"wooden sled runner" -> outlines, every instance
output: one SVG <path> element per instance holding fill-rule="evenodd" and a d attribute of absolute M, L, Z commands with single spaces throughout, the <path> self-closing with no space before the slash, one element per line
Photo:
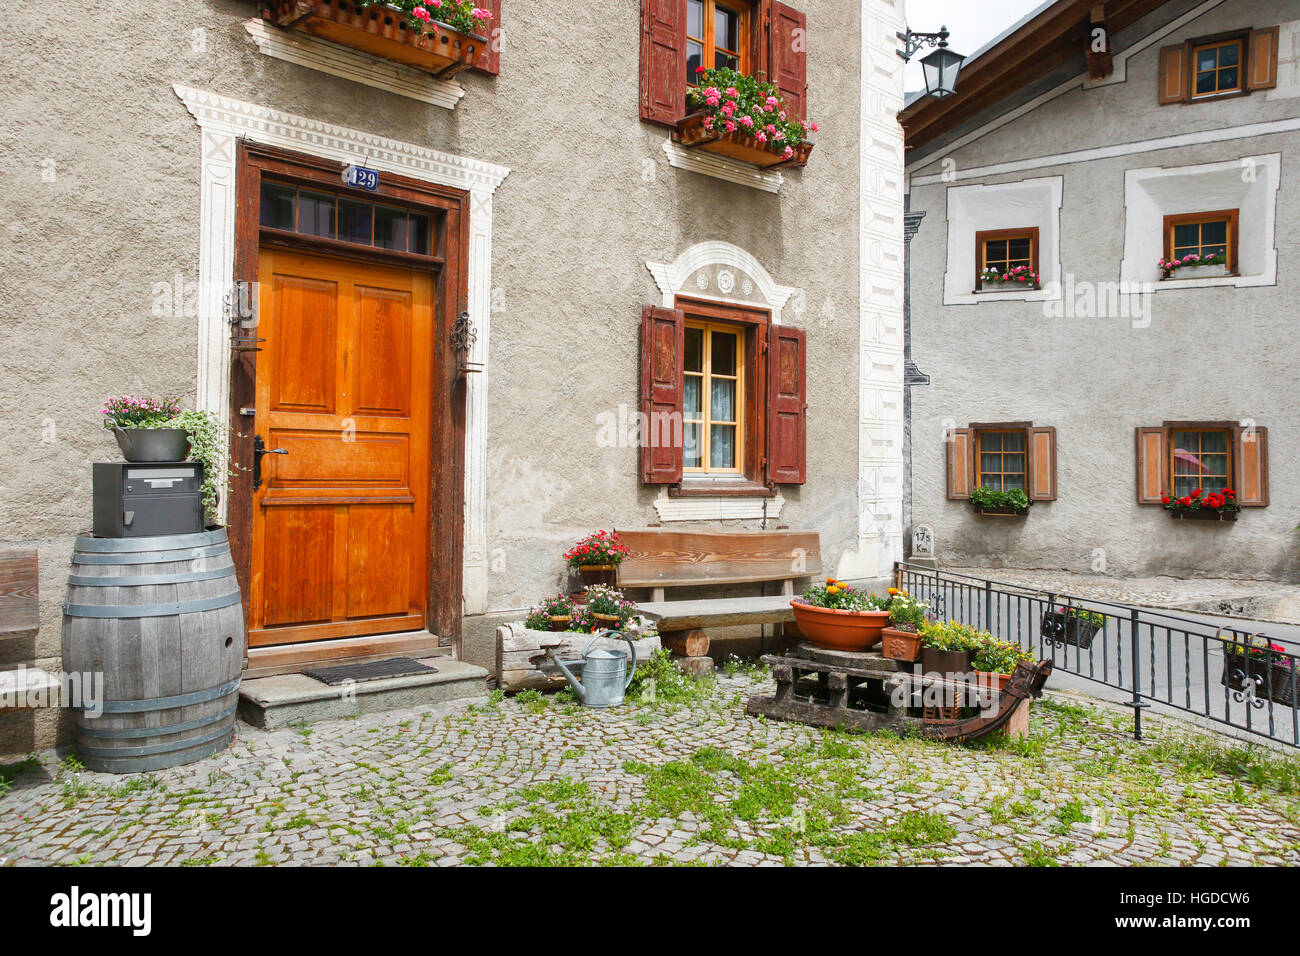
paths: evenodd
<path fill-rule="evenodd" d="M 751 698 L 745 707 L 748 714 L 828 728 L 865 732 L 887 730 L 901 735 L 916 734 L 939 740 L 958 741 L 972 740 L 1009 727 L 1031 700 L 1039 697 L 1053 668 L 1052 662 L 1019 663 L 993 706 L 983 708 L 974 716 L 956 719 L 935 719 L 908 715 L 913 697 L 926 691 L 958 695 L 971 689 L 967 683 L 896 671 L 894 662 L 875 655 L 821 651 L 804 644 L 798 657 L 767 655 L 761 659 L 773 666 L 776 696 Z M 861 708 L 864 701 L 884 708 L 884 712 Z"/>

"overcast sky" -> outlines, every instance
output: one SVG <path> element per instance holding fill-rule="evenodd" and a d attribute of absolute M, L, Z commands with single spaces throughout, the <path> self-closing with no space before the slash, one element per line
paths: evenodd
<path fill-rule="evenodd" d="M 906 0 L 906 15 L 909 28 L 921 32 L 937 32 L 942 25 L 950 30 L 949 46 L 962 55 L 969 55 L 1029 13 L 1043 4 L 1046 0 Z M 919 59 L 931 50 L 926 47 L 909 62 L 905 76 L 905 86 L 907 90 L 919 89 L 924 85 L 919 64 Z"/>

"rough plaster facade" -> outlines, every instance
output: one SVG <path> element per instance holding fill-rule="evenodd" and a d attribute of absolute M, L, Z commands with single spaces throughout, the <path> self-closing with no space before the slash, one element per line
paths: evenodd
<path fill-rule="evenodd" d="M 1009 98 L 1021 115 L 983 114 L 909 159 L 910 209 L 927 214 L 910 246 L 912 354 L 932 384 L 912 389 L 912 523 L 933 526 L 940 563 L 1045 568 L 1124 575 L 1166 574 L 1295 580 L 1300 573 L 1298 513 L 1289 491 L 1300 477 L 1300 404 L 1295 391 L 1300 341 L 1295 322 L 1294 263 L 1300 248 L 1291 225 L 1300 219 L 1300 194 L 1293 169 L 1300 143 L 1299 2 L 1208 1 L 1169 4 L 1116 41 L 1116 77 L 1089 89 L 1079 72 Z M 1135 223 L 1132 170 L 1226 164 L 1261 157 L 1280 166 L 1272 224 L 1258 214 L 1242 224 L 1242 243 L 1257 242 L 1263 255 L 1276 249 L 1276 276 L 1260 273 L 1253 287 L 1189 283 L 1160 287 L 1155 256 L 1137 263 L 1152 286 L 1149 316 L 1048 316 L 1044 309 L 1069 303 L 969 296 L 976 304 L 944 304 L 945 275 L 972 269 L 970 258 L 948 261 L 952 230 L 990 227 L 955 220 L 954 190 L 1035 180 L 1059 183 L 1059 267 L 1075 284 L 1118 282 L 1126 259 L 1126 230 L 1161 230 L 1161 219 Z M 1271 505 L 1244 509 L 1236 523 L 1174 521 L 1158 506 L 1136 504 L 1134 429 L 1171 420 L 1250 420 L 1269 429 Z M 1057 427 L 1058 499 L 1034 504 L 1024 520 L 982 518 L 964 501 L 946 499 L 945 431 L 971 423 L 1024 420 Z M 1157 106 L 1157 60 L 1160 47 L 1186 39 L 1282 23 L 1278 89 L 1215 102 Z M 1198 186 L 1185 194 L 1190 213 L 1224 206 L 1195 205 Z M 1158 140 L 1186 134 L 1187 140 L 1169 148 Z"/>
<path fill-rule="evenodd" d="M 808 0 L 809 113 L 823 128 L 807 170 L 786 170 L 778 193 L 671 167 L 663 147 L 667 132 L 637 119 L 639 4 L 622 0 L 576 22 L 571 4 L 505 2 L 500 76 L 464 74 L 464 96 L 450 109 L 269 56 L 246 27 L 260 6 L 247 0 L 214 0 L 182 5 L 127 0 L 97 11 L 94 31 L 50 30 L 47 4 L 22 0 L 10 7 L 0 49 L 0 85 L 6 100 L 0 159 L 12 173 L 0 195 L 0 306 L 6 346 L 0 354 L 0 540 L 40 543 L 42 628 L 35 640 L 0 642 L 0 667 L 26 663 L 59 669 L 59 610 L 73 537 L 89 525 L 90 462 L 116 456 L 115 444 L 96 422 L 101 400 L 113 393 L 175 394 L 200 406 L 199 312 L 201 131 L 174 86 L 508 168 L 509 174 L 491 198 L 490 338 L 486 338 L 485 466 L 479 534 L 467 534 L 465 658 L 487 663 L 493 625 L 563 584 L 562 551 L 590 529 L 658 524 L 657 489 L 638 484 L 636 447 L 599 447 L 599 414 L 638 406 L 638 333 L 641 308 L 663 296 L 647 263 L 671 263 L 698 242 L 721 241 L 743 250 L 792 295 L 781 321 L 808 329 L 808 482 L 783 489 L 778 524 L 820 530 L 827 570 L 862 579 L 883 575 L 902 549 L 897 504 L 901 496 L 901 140 L 893 115 L 901 103 L 901 71 L 893 50 L 900 17 L 891 0 L 864 0 L 861 6 Z M 9 715 L 6 752 L 50 742 L 55 714 Z M 159 283 L 175 290 L 180 312 L 158 314 Z M 687 522 L 687 527 L 761 528 L 764 520 Z"/>

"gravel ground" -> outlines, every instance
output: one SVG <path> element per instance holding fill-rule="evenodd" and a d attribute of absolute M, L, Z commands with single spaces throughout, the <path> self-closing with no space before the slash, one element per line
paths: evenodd
<path fill-rule="evenodd" d="M 821 731 L 744 715 L 745 697 L 773 691 L 765 671 L 749 669 L 680 691 L 665 685 L 658 701 L 602 711 L 585 710 L 561 697 L 490 698 L 267 732 L 242 725 L 228 751 L 191 766 L 145 775 L 92 774 L 51 750 L 4 770 L 0 793 L 0 862 L 7 864 L 213 865 L 858 864 L 977 863 L 995 865 L 1300 864 L 1300 762 L 1193 734 L 1182 722 L 1152 718 L 1143 743 L 1130 738 L 1128 712 L 1049 697 L 1035 705 L 1030 739 L 981 747 Z"/>

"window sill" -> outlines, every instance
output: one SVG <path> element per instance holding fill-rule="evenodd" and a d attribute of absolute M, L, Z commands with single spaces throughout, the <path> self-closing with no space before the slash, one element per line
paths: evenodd
<path fill-rule="evenodd" d="M 777 495 L 776 489 L 759 483 L 746 480 L 736 481 L 725 481 L 712 479 L 698 480 L 684 479 L 681 484 L 668 488 L 668 495 L 673 498 L 684 497 L 764 497 L 771 498 Z"/>
<path fill-rule="evenodd" d="M 722 495 L 715 493 L 690 494 L 684 495 L 675 494 L 673 489 L 664 489 L 654 501 L 653 505 L 661 522 L 692 522 L 726 520 L 760 520 L 775 521 L 780 515 L 786 501 L 779 491 L 772 492 L 771 497 L 752 495 Z"/>
<path fill-rule="evenodd" d="M 1004 285 L 989 287 L 982 287 L 972 290 L 972 294 L 977 295 L 1010 294 L 1020 294 L 1042 291 L 1041 285 L 1036 284 L 1032 285 L 1019 283 L 1008 283 Z"/>

